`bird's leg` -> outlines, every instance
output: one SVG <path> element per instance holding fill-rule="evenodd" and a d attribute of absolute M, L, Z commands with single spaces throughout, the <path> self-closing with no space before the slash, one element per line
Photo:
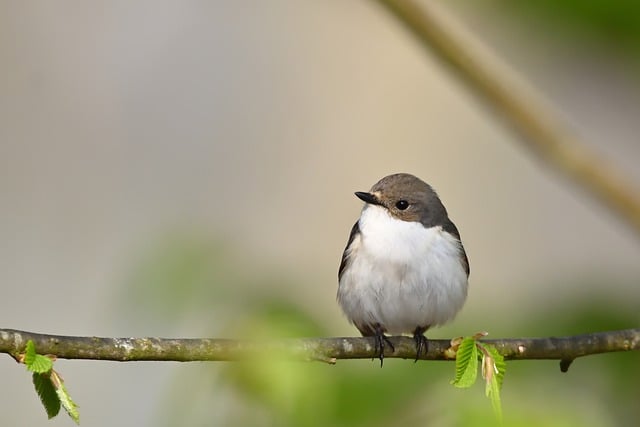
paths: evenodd
<path fill-rule="evenodd" d="M 413 333 L 413 337 L 416 345 L 416 358 L 414 362 L 418 361 L 421 355 L 428 353 L 428 340 L 423 334 L 429 327 L 416 327 Z"/>
<path fill-rule="evenodd" d="M 374 328 L 375 348 L 381 363 L 381 368 L 383 365 L 385 344 L 389 346 L 394 353 L 395 349 L 388 337 L 384 334 L 384 330 L 380 324 L 375 324 Z"/>

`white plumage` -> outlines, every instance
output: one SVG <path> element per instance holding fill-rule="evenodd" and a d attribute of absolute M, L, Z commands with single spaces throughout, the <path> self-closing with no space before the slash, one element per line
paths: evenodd
<path fill-rule="evenodd" d="M 349 320 L 361 330 L 371 325 L 379 324 L 385 332 L 392 334 L 411 333 L 418 327 L 428 327 L 443 324 L 453 319 L 463 305 L 467 295 L 468 275 L 461 261 L 462 245 L 458 239 L 438 226 L 427 228 L 421 223 L 394 218 L 384 206 L 366 204 L 358 223 L 360 233 L 356 235 L 347 250 L 349 265 L 343 271 L 339 282 L 338 301 Z"/>

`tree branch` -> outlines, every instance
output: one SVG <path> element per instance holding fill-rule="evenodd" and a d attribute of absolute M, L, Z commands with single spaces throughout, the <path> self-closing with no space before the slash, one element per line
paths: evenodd
<path fill-rule="evenodd" d="M 38 353 L 66 359 L 84 359 L 118 361 L 235 361 L 258 357 L 273 356 L 305 361 L 316 360 L 333 363 L 338 359 L 373 359 L 375 351 L 373 338 L 354 337 L 285 339 L 270 341 L 247 341 L 213 338 L 207 339 L 127 338 L 108 338 L 48 335 L 10 329 L 0 329 L 0 353 L 7 353 L 17 360 L 24 351 L 27 341 L 32 340 Z M 594 333 L 565 337 L 496 339 L 481 341 L 494 345 L 507 360 L 542 359 L 561 360 L 561 367 L 564 372 L 575 358 L 598 353 L 640 350 L 640 328 Z M 415 341 L 411 338 L 398 336 L 390 338 L 396 350 L 392 352 L 387 348 L 385 358 L 415 359 Z M 449 340 L 429 340 L 428 352 L 420 357 L 424 360 L 452 360 Z"/>
<path fill-rule="evenodd" d="M 515 74 L 493 57 L 475 40 L 440 12 L 434 1 L 392 0 L 377 0 L 398 18 L 401 23 L 415 35 L 421 45 L 435 55 L 453 70 L 462 82 L 506 120 L 521 136 L 521 142 L 545 163 L 570 178 L 615 213 L 640 235 L 640 195 L 638 191 L 616 166 L 607 162 L 601 155 L 590 150 L 531 89 L 527 88 Z"/>

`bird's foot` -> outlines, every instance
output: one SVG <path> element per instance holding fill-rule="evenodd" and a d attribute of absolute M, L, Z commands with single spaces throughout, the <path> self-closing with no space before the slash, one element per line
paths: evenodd
<path fill-rule="evenodd" d="M 374 336 L 376 353 L 380 359 L 381 367 L 383 366 L 384 356 L 384 351 L 386 344 L 390 347 L 393 353 L 395 349 L 392 343 L 389 339 L 384 333 L 383 329 L 380 324 L 376 324 L 374 331 L 375 332 Z"/>
<path fill-rule="evenodd" d="M 416 358 L 414 362 L 418 361 L 422 355 L 426 355 L 428 351 L 428 339 L 423 335 L 427 328 L 417 327 L 416 328 L 413 333 L 413 338 L 415 342 L 416 346 Z"/>

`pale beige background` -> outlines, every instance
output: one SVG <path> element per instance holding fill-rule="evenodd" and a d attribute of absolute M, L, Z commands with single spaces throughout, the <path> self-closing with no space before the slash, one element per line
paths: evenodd
<path fill-rule="evenodd" d="M 277 272 L 296 284 L 288 292 L 336 335 L 354 333 L 335 305 L 336 268 L 350 228 L 361 206 L 352 191 L 365 190 L 386 173 L 405 171 L 420 176 L 436 187 L 460 230 L 470 258 L 472 274 L 469 301 L 460 318 L 468 324 L 478 318 L 499 337 L 503 318 L 487 313 L 515 313 L 537 319 L 557 297 L 603 290 L 621 300 L 640 297 L 640 289 L 633 283 L 640 274 L 640 243 L 614 216 L 529 156 L 502 124 L 433 59 L 424 55 L 399 25 L 372 1 L 280 1 L 264 2 L 78 2 L 3 2 L 0 6 L 0 198 L 0 248 L 1 326 L 53 333 L 116 336 L 150 335 L 197 336 L 201 331 L 160 319 L 151 323 L 131 321 L 138 314 L 113 302 L 135 261 L 157 236 L 179 227 L 221 237 L 250 270 Z M 586 141 L 617 164 L 639 184 L 640 95 L 623 62 L 603 50 L 577 50 L 526 27 L 519 32 L 498 20 L 462 10 L 459 15 L 553 101 Z M 154 425 L 154 411 L 165 394 L 174 364 L 125 364 L 59 361 L 60 368 L 80 404 L 85 425 L 120 425 L 116 414 L 126 414 L 126 425 Z M 48 423 L 25 373 L 5 356 L 0 361 L 4 390 L 0 405 L 0 425 L 70 425 L 64 416 Z"/>

